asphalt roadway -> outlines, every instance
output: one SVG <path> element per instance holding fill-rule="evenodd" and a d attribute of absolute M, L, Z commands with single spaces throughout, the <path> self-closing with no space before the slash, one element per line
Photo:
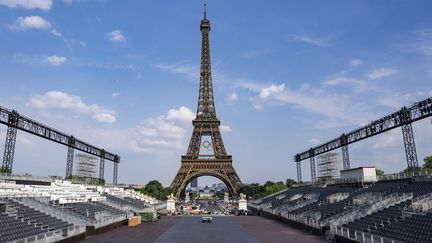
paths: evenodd
<path fill-rule="evenodd" d="M 144 223 L 138 226 L 132 227 L 125 226 L 100 234 L 87 237 L 83 242 L 144 242 L 169 243 L 220 242 L 226 243 L 235 242 L 255 243 L 260 242 L 268 243 L 299 242 L 306 242 L 310 243 L 319 242 L 326 242 L 325 239 L 297 229 L 292 228 L 286 225 L 276 221 L 260 217 L 252 216 L 213 216 L 213 223 L 201 223 L 201 216 L 183 216 L 181 217 L 163 217 L 158 222 L 150 223 Z"/>

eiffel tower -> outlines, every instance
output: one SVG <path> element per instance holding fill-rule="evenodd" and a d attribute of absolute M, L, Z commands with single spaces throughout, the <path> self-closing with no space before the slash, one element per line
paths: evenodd
<path fill-rule="evenodd" d="M 175 197 L 179 198 L 183 196 L 187 185 L 194 179 L 201 176 L 212 176 L 217 178 L 224 182 L 232 196 L 237 196 L 242 186 L 242 184 L 232 164 L 232 155 L 227 155 L 220 132 L 220 122 L 216 115 L 213 92 L 211 69 L 210 54 L 209 33 L 211 28 L 210 23 L 206 16 L 206 3 L 204 3 L 204 17 L 201 21 L 200 29 L 202 33 L 200 79 L 198 103 L 196 118 L 192 121 L 194 128 L 186 155 L 181 157 L 181 166 L 171 184 L 171 188 Z"/>

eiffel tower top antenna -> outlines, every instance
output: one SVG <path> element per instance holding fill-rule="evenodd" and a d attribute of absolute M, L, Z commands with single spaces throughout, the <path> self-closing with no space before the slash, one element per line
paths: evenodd
<path fill-rule="evenodd" d="M 206 19 L 206 0 L 204 0 L 204 19 Z"/>

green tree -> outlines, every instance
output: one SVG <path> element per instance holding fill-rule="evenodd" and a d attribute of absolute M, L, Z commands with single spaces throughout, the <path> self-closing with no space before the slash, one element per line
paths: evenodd
<path fill-rule="evenodd" d="M 168 189 L 165 189 L 159 181 L 155 180 L 151 180 L 146 184 L 144 188 L 141 188 L 140 192 L 141 192 L 148 195 L 160 200 L 165 200 L 166 193 L 168 193 Z"/>
<path fill-rule="evenodd" d="M 189 194 L 190 199 L 193 199 L 198 197 L 198 193 L 195 191 L 191 191 L 186 193 Z"/>
<path fill-rule="evenodd" d="M 172 194 L 172 189 L 169 187 L 165 187 L 162 192 L 161 195 L 162 200 L 167 200 L 169 195 Z"/>
<path fill-rule="evenodd" d="M 428 156 L 423 159 L 424 163 L 423 168 L 429 172 L 432 172 L 432 156 Z"/>
<path fill-rule="evenodd" d="M 293 186 L 293 185 L 297 183 L 296 181 L 290 178 L 286 180 L 286 184 L 285 182 L 287 188 L 289 188 Z"/>
<path fill-rule="evenodd" d="M 424 171 L 422 167 L 409 167 L 405 169 L 401 172 L 403 173 L 408 174 L 419 174 L 419 173 Z"/>
<path fill-rule="evenodd" d="M 148 195 L 155 198 L 159 200 L 167 200 L 168 196 L 172 193 L 172 189 L 169 187 L 163 187 L 163 185 L 157 180 L 150 180 L 143 188 L 139 189 L 140 192 L 144 194 Z"/>
<path fill-rule="evenodd" d="M 252 183 L 250 184 L 245 184 L 242 189 L 242 192 L 246 194 L 247 197 L 253 199 L 257 199 L 263 197 L 265 190 L 264 186 L 263 186 L 258 183 Z"/>
<path fill-rule="evenodd" d="M 221 190 L 219 191 L 217 191 L 215 195 L 218 199 L 223 199 L 225 194 L 225 192 Z"/>
<path fill-rule="evenodd" d="M 1 167 L 0 169 L 0 173 L 11 173 L 7 168 Z"/>
<path fill-rule="evenodd" d="M 377 169 L 376 170 L 376 175 L 380 177 L 384 176 L 384 174 L 385 174 L 383 170 Z"/>
<path fill-rule="evenodd" d="M 281 181 L 280 182 L 272 183 L 266 183 L 265 188 L 265 195 L 269 195 L 285 189 L 287 188 L 286 184 Z"/>

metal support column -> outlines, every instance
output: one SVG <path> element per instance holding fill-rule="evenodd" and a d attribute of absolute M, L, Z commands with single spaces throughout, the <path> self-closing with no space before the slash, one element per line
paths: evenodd
<path fill-rule="evenodd" d="M 413 130 L 412 125 L 411 111 L 405 107 L 403 107 L 400 111 L 400 118 L 403 125 L 401 126 L 405 149 L 407 162 L 408 167 L 418 167 L 418 161 L 415 143 Z"/>
<path fill-rule="evenodd" d="M 342 149 L 342 154 L 343 168 L 346 169 L 350 169 L 350 161 L 349 150 L 348 145 L 344 145 L 346 146 L 342 146 L 341 151 Z"/>
<path fill-rule="evenodd" d="M 3 161 L 2 168 L 4 172 L 12 173 L 12 170 L 14 155 L 15 146 L 16 142 L 17 128 L 9 126 L 8 126 L 6 135 L 6 139 L 5 144 Z"/>
<path fill-rule="evenodd" d="M 297 179 L 298 183 L 302 182 L 301 167 L 301 162 L 296 162 L 297 168 Z"/>
<path fill-rule="evenodd" d="M 118 168 L 118 163 L 115 163 L 114 161 L 113 174 L 113 185 L 117 185 Z"/>
<path fill-rule="evenodd" d="M 350 169 L 350 160 L 348 144 L 348 137 L 344 134 L 342 134 L 340 138 L 341 143 L 342 147 L 341 146 L 342 154 L 342 159 L 344 171 L 346 169 Z"/>
<path fill-rule="evenodd" d="M 75 140 L 73 136 L 72 135 L 69 139 L 69 144 L 67 153 L 66 170 L 66 175 L 65 173 L 66 178 L 67 178 L 71 177 L 73 173 L 73 169 L 74 153 Z"/>
<path fill-rule="evenodd" d="M 118 170 L 118 165 L 120 161 L 120 157 L 116 155 L 114 160 L 113 173 L 113 185 L 116 185 L 117 184 Z"/>
<path fill-rule="evenodd" d="M 311 182 L 316 182 L 316 174 L 315 161 L 315 157 L 311 157 L 310 160 L 311 176 Z"/>
<path fill-rule="evenodd" d="M 419 167 L 415 143 L 413 130 L 412 125 L 411 123 L 403 125 L 402 126 L 402 132 L 404 143 L 405 150 L 406 154 L 407 163 L 408 167 Z"/>
<path fill-rule="evenodd" d="M 311 182 L 316 182 L 316 172 L 315 163 L 314 150 L 311 148 L 309 152 L 311 157 L 310 156 L 310 161 L 311 177 Z"/>
<path fill-rule="evenodd" d="M 99 179 L 102 179 L 100 180 L 104 179 L 104 173 L 105 161 L 104 156 L 105 158 L 105 150 L 102 150 L 101 153 L 100 161 L 99 174 Z"/>
<path fill-rule="evenodd" d="M 16 111 L 12 111 L 8 118 L 8 126 L 6 136 L 4 152 L 3 162 L 1 167 L 3 171 L 8 173 L 12 173 L 13 162 L 14 156 L 15 146 L 16 142 L 17 128 L 19 117 L 18 113 Z"/>

